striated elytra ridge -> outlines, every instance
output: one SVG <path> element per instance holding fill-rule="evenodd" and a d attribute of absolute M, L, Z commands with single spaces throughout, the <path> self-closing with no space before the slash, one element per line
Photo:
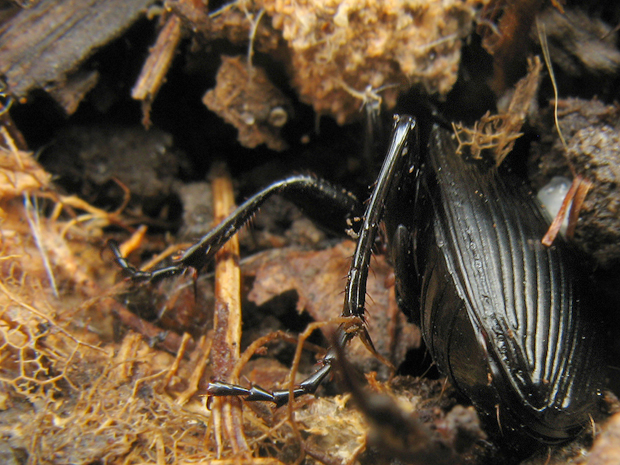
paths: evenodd
<path fill-rule="evenodd" d="M 557 442 L 574 437 L 589 420 L 589 413 L 594 409 L 604 380 L 600 337 L 585 305 L 583 283 L 574 266 L 574 259 L 565 243 L 559 240 L 549 248 L 540 243 L 548 227 L 539 206 L 520 182 L 500 178 L 495 167 L 484 167 L 476 160 L 467 161 L 456 153 L 456 142 L 449 132 L 435 127 L 431 135 L 428 163 L 421 202 L 433 210 L 433 225 L 419 238 L 416 247 L 421 271 L 421 326 L 427 345 L 438 366 L 481 412 L 486 412 L 502 428 L 518 429 L 545 442 Z"/>

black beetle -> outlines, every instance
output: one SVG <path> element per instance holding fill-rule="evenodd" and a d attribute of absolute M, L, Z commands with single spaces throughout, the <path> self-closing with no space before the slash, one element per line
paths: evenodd
<path fill-rule="evenodd" d="M 112 242 L 117 262 L 135 280 L 156 280 L 182 272 L 186 267 L 202 268 L 222 244 L 241 228 L 271 194 L 280 193 L 305 206 L 317 206 L 330 218 L 362 218 L 356 229 L 357 246 L 348 276 L 343 315 L 364 317 L 366 284 L 371 254 L 381 221 L 385 222 L 390 254 L 395 270 L 397 296 L 401 309 L 420 324 L 427 347 L 440 370 L 484 414 L 500 424 L 504 431 L 517 430 L 544 442 L 559 442 L 574 437 L 588 421 L 603 385 L 602 359 L 595 327 L 584 314 L 581 283 L 573 266 L 571 253 L 561 240 L 549 248 L 540 244 L 547 226 L 536 201 L 520 182 L 498 177 L 496 168 L 478 160 L 466 160 L 458 154 L 453 134 L 434 125 L 424 161 L 420 154 L 415 120 L 408 116 L 396 116 L 389 150 L 363 216 L 359 202 L 350 194 L 312 176 L 298 175 L 274 183 L 242 204 L 232 215 L 184 253 L 175 265 L 152 272 L 142 272 L 129 265 Z M 210 395 L 240 395 L 249 400 L 265 400 L 281 404 L 288 401 L 288 391 L 270 392 L 256 386 L 250 388 L 215 382 L 208 385 Z M 331 350 L 316 373 L 294 390 L 295 396 L 313 392 L 330 371 L 336 353 Z M 364 324 L 355 333 L 373 347 Z M 340 341 L 345 344 L 354 334 L 340 331 Z"/>

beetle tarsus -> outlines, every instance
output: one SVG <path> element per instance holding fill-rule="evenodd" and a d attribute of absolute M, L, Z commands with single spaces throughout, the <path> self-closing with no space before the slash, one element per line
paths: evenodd
<path fill-rule="evenodd" d="M 207 394 L 211 396 L 237 396 L 242 397 L 247 401 L 260 401 L 273 402 L 278 408 L 288 402 L 290 397 L 290 390 L 283 390 L 269 391 L 257 385 L 246 388 L 238 385 L 216 381 L 208 384 L 207 389 Z M 333 356 L 326 356 L 322 362 L 322 366 L 309 377 L 301 383 L 295 386 L 293 390 L 293 397 L 296 398 L 303 395 L 309 394 L 313 394 L 331 371 L 331 367 L 333 360 Z"/>
<path fill-rule="evenodd" d="M 108 240 L 108 246 L 114 255 L 116 262 L 122 270 L 124 274 L 134 282 L 155 282 L 182 273 L 187 267 L 177 265 L 163 268 L 153 271 L 154 272 L 140 270 L 129 263 L 125 257 L 123 257 L 117 242 L 113 240 Z"/>

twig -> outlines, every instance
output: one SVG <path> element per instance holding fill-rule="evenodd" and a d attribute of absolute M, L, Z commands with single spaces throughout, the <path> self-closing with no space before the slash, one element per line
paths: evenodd
<path fill-rule="evenodd" d="M 133 99 L 142 101 L 143 121 L 143 125 L 148 128 L 151 124 L 150 119 L 150 112 L 151 106 L 159 90 L 165 81 L 165 77 L 172 63 L 177 48 L 182 36 L 182 26 L 180 18 L 172 14 L 167 20 L 159 34 L 155 45 L 151 48 L 149 56 L 145 62 L 140 75 L 132 91 L 132 97 Z"/>
<path fill-rule="evenodd" d="M 294 391 L 296 386 L 295 377 L 298 370 L 305 342 L 315 330 L 328 325 L 352 325 L 361 324 L 360 318 L 356 317 L 341 317 L 322 322 L 315 322 L 308 325 L 304 332 L 300 335 L 294 358 L 289 381 L 288 386 L 289 401 L 287 405 L 287 416 L 291 427 L 300 446 L 300 453 L 294 463 L 298 465 L 303 461 L 305 454 L 305 449 L 304 442 L 298 427 L 295 421 L 294 412 Z"/>
<path fill-rule="evenodd" d="M 593 185 L 592 182 L 579 175 L 576 179 L 580 179 L 571 207 L 569 215 L 569 219 L 566 234 L 568 238 L 572 238 L 574 234 L 580 212 L 588 192 L 589 192 Z"/>
<path fill-rule="evenodd" d="M 233 236 L 216 255 L 215 304 L 212 367 L 218 378 L 235 384 L 239 381 L 234 375 L 234 369 L 240 356 L 241 326 L 241 276 L 239 266 L 239 245 L 237 237 Z M 249 450 L 243 431 L 243 419 L 240 398 L 221 397 L 213 400 L 212 414 L 219 458 L 224 443 L 230 444 L 234 455 L 249 457 Z M 222 166 L 215 169 L 217 174 L 213 181 L 214 215 L 215 222 L 220 222 L 234 210 L 235 204 L 231 179 Z M 227 437 L 224 441 L 222 435 L 224 431 Z"/>
<path fill-rule="evenodd" d="M 265 12 L 262 8 L 257 14 L 255 19 L 250 19 L 252 26 L 249 38 L 248 52 L 247 59 L 248 71 L 250 82 L 252 79 L 254 74 L 253 70 L 253 66 L 252 62 L 254 53 L 254 43 L 257 30 L 260 22 Z"/>
<path fill-rule="evenodd" d="M 279 339 L 295 344 L 298 344 L 298 338 L 280 330 L 270 333 L 253 341 L 246 349 L 240 357 L 234 369 L 232 379 L 239 379 L 240 373 L 243 368 L 255 354 L 259 349 L 274 340 Z M 324 352 L 324 348 L 311 343 L 305 342 L 303 348 L 315 351 L 316 352 Z"/>

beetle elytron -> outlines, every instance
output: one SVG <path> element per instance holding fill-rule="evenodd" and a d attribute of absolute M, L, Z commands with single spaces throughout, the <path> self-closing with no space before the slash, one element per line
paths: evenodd
<path fill-rule="evenodd" d="M 390 254 L 395 269 L 397 297 L 401 309 L 420 325 L 427 346 L 438 367 L 480 412 L 500 422 L 504 433 L 516 429 L 544 442 L 557 442 L 572 438 L 587 423 L 603 384 L 602 365 L 595 325 L 587 319 L 583 305 L 581 284 L 571 263 L 571 257 L 561 240 L 550 248 L 540 244 L 547 226 L 538 206 L 521 183 L 500 179 L 494 166 L 456 156 L 456 142 L 450 132 L 437 126 L 432 128 L 426 160 L 419 154 L 415 119 L 408 116 L 397 116 L 388 152 L 365 212 L 353 196 L 309 175 L 293 176 L 273 184 L 246 201 L 220 225 L 187 250 L 174 265 L 148 274 L 129 265 L 113 244 L 117 262 L 136 280 L 154 280 L 180 273 L 188 267 L 202 268 L 237 230 L 242 227 L 268 197 L 277 192 L 298 200 L 303 197 L 330 210 L 332 216 L 340 220 L 361 216 L 356 249 L 348 276 L 343 315 L 363 317 L 367 277 L 372 250 L 381 220 L 385 223 Z M 211 395 L 240 395 L 249 400 L 266 400 L 282 404 L 288 400 L 288 391 L 269 392 L 258 387 L 247 388 L 214 382 L 207 388 Z M 295 389 L 295 396 L 313 392 L 330 371 L 335 354 L 330 350 L 316 373 Z M 356 333 L 372 344 L 363 326 Z M 341 331 L 342 343 L 354 336 Z"/>

